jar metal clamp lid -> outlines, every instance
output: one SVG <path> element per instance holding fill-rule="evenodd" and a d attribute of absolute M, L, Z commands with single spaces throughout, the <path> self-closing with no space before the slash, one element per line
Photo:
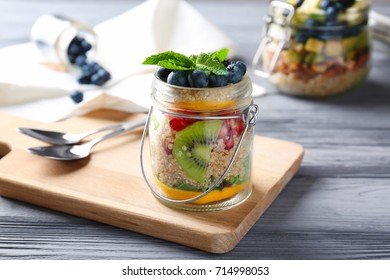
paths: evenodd
<path fill-rule="evenodd" d="M 291 32 L 290 24 L 295 12 L 295 10 L 293 6 L 287 3 L 279 1 L 272 1 L 269 5 L 268 10 L 268 14 L 264 18 L 264 23 L 261 42 L 260 43 L 256 53 L 252 62 L 254 70 L 254 74 L 264 78 L 268 78 L 273 71 L 276 65 L 278 59 L 283 49 L 288 48 Z M 273 37 L 274 39 L 276 34 L 269 35 L 271 34 L 274 23 L 283 28 L 283 32 L 278 32 L 277 36 L 279 40 L 276 50 L 273 56 L 268 70 L 266 71 L 264 70 L 262 65 L 261 58 L 265 49 L 266 45 L 273 41 Z M 283 17 L 274 17 L 276 9 L 284 11 L 282 13 Z"/>
<path fill-rule="evenodd" d="M 152 105 L 150 108 L 141 140 L 140 149 L 140 163 L 142 174 L 144 178 L 146 183 L 150 189 L 152 193 L 163 201 L 176 204 L 187 203 L 193 202 L 205 196 L 212 191 L 218 187 L 224 178 L 231 168 L 236 157 L 238 153 L 240 147 L 249 128 L 255 126 L 257 120 L 258 104 L 250 104 L 246 110 L 244 110 L 242 114 L 238 116 L 200 116 L 190 115 L 173 112 L 168 113 L 177 117 L 183 117 L 192 119 L 203 120 L 227 119 L 240 118 L 244 121 L 245 127 L 243 132 L 240 138 L 236 149 L 234 152 L 232 157 L 225 170 L 218 180 L 209 188 L 205 191 L 198 195 L 192 198 L 186 199 L 177 200 L 168 198 L 155 191 L 152 185 L 148 179 L 145 171 L 143 157 L 144 143 L 150 123 L 150 119 L 154 108 Z M 158 109 L 164 111 L 161 107 Z"/>

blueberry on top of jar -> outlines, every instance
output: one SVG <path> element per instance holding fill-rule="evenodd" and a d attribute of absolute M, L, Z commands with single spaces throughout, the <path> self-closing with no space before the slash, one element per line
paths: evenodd
<path fill-rule="evenodd" d="M 198 55 L 187 56 L 182 54 L 171 51 L 165 52 L 150 56 L 142 64 L 155 65 L 159 66 L 156 71 L 156 77 L 162 81 L 172 85 L 186 87 L 196 88 L 219 87 L 223 87 L 230 83 L 234 84 L 240 82 L 243 78 L 246 72 L 246 65 L 241 61 L 231 61 L 227 60 L 227 55 L 228 51 L 226 48 L 215 52 L 202 53 Z"/>

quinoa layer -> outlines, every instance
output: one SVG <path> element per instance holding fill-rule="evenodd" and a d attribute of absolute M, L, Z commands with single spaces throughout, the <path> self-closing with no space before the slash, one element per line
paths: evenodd
<path fill-rule="evenodd" d="M 231 159 L 239 141 L 239 137 L 234 136 L 234 147 L 226 151 L 223 139 L 219 139 L 215 143 L 211 143 L 212 147 L 209 164 L 207 168 L 206 183 L 201 183 L 188 177 L 172 154 L 167 153 L 167 149 L 172 148 L 173 142 L 175 137 L 175 133 L 170 127 L 168 122 L 163 122 L 156 133 L 150 133 L 152 166 L 154 176 L 158 178 L 161 182 L 169 186 L 173 187 L 179 183 L 184 183 L 196 187 L 201 191 L 212 185 L 212 181 L 218 179 L 224 172 Z M 235 160 L 226 178 L 233 176 L 239 176 L 243 178 L 248 176 L 247 171 L 250 167 L 251 143 L 252 135 L 248 132 L 244 137 L 243 143 L 238 152 Z"/>

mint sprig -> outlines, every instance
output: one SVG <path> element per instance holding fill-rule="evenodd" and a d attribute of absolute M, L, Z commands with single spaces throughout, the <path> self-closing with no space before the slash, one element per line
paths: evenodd
<path fill-rule="evenodd" d="M 222 62 L 226 59 L 229 49 L 225 48 L 215 52 L 206 53 L 202 53 L 198 55 L 191 55 L 189 58 L 185 55 L 171 51 L 164 52 L 157 54 L 149 56 L 142 64 L 151 65 L 156 65 L 172 70 L 201 70 L 218 75 L 227 75 L 227 70 Z"/>

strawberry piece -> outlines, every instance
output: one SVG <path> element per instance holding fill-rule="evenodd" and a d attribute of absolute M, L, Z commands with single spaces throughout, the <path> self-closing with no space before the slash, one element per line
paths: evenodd
<path fill-rule="evenodd" d="M 171 118 L 169 122 L 170 127 L 174 130 L 177 131 L 179 131 L 185 128 L 196 121 L 198 121 L 194 119 L 178 118 Z"/>

